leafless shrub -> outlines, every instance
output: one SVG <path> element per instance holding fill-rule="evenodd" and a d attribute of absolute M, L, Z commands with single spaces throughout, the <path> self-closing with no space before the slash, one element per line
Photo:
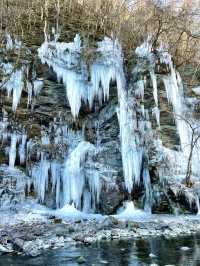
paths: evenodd
<path fill-rule="evenodd" d="M 130 58 L 133 54 L 134 49 L 148 36 L 152 39 L 153 47 L 156 48 L 161 41 L 168 43 L 170 52 L 173 56 L 177 67 L 181 67 L 187 64 L 192 64 L 197 65 L 199 61 L 199 54 L 200 34 L 199 30 L 200 20 L 200 10 L 199 5 L 194 4 L 198 1 L 193 2 L 184 0 L 181 6 L 177 8 L 175 1 L 171 0 L 169 5 L 165 6 L 159 6 L 155 0 L 137 1 L 133 1 L 132 6 L 128 5 L 127 0 L 28 0 L 1 0 L 0 7 L 0 40 L 2 44 L 3 36 L 6 31 L 21 39 L 29 46 L 38 46 L 43 40 L 43 32 L 50 34 L 53 27 L 61 33 L 61 40 L 69 41 L 78 31 L 86 42 L 92 43 L 106 35 L 110 37 L 115 37 L 119 38 L 122 44 L 126 58 Z"/>

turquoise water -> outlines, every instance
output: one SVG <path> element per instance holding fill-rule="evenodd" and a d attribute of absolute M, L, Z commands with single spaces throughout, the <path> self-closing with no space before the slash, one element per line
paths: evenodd
<path fill-rule="evenodd" d="M 46 252 L 40 256 L 35 258 L 24 257 L 20 256 L 16 257 L 8 256 L 0 256 L 0 265 L 5 266 L 10 266 L 12 265 L 17 266 L 21 265 L 32 266 L 38 265 L 59 266 L 73 266 L 78 265 L 77 260 L 78 256 L 83 256 L 86 261 L 83 265 L 91 266 L 97 265 L 128 266 L 146 266 L 154 263 L 160 266 L 170 265 L 185 266 L 200 266 L 200 235 L 197 236 L 183 237 L 177 239 L 169 240 L 161 238 L 150 239 L 146 240 L 116 241 L 105 242 L 85 247 L 85 246 L 66 248 Z"/>

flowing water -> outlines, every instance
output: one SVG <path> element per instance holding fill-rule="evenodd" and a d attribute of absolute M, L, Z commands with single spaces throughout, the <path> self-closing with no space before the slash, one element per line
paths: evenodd
<path fill-rule="evenodd" d="M 16 266 L 22 265 L 31 266 L 35 265 L 62 266 L 72 266 L 79 265 L 76 260 L 81 256 L 85 257 L 86 262 L 81 265 L 93 266 L 91 265 L 134 266 L 145 266 L 153 264 L 156 264 L 160 266 L 170 265 L 183 266 L 200 266 L 200 234 L 199 236 L 181 237 L 168 240 L 167 239 L 159 238 L 144 240 L 115 241 L 105 242 L 86 247 L 76 247 L 64 248 L 60 250 L 54 250 L 47 252 L 36 258 L 24 257 L 0 256 L 0 265 L 5 266 L 17 265 Z"/>

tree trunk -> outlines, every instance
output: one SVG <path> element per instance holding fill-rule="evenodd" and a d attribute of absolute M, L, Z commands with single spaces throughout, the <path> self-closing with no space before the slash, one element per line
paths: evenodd
<path fill-rule="evenodd" d="M 195 145 L 194 138 L 194 134 L 192 134 L 191 146 L 190 151 L 190 152 L 188 160 L 187 168 L 186 177 L 186 185 L 187 187 L 191 187 L 192 185 L 191 179 L 192 171 L 192 160 L 194 145 Z"/>

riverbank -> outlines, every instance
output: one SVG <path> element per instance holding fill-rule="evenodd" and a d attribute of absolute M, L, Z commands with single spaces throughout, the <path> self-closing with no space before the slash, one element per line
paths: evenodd
<path fill-rule="evenodd" d="M 200 232 L 200 216 L 181 216 L 159 215 L 149 215 L 137 210 L 128 216 L 122 215 L 111 216 L 91 215 L 88 216 L 78 212 L 74 217 L 70 217 L 70 212 L 66 212 L 66 216 L 61 218 L 61 214 L 54 211 L 41 210 L 36 212 L 30 209 L 21 211 L 14 210 L 10 215 L 4 211 L 1 216 L 0 235 L 0 250 L 1 254 L 24 255 L 35 257 L 41 255 L 45 250 L 58 249 L 64 247 L 70 247 L 80 245 L 87 246 L 99 242 L 106 241 L 135 239 L 144 239 L 158 237 L 162 237 L 169 239 L 196 234 Z M 2 217 L 7 217 L 6 220 Z"/>

